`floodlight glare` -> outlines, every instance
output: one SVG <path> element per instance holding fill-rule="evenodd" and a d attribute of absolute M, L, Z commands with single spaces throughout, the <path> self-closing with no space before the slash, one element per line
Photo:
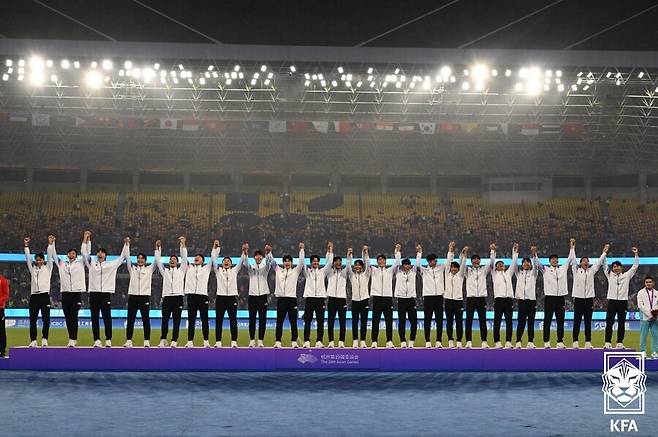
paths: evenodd
<path fill-rule="evenodd" d="M 108 71 L 112 69 L 112 61 L 106 59 L 104 60 L 103 60 L 101 65 L 104 70 Z"/>
<path fill-rule="evenodd" d="M 67 59 L 63 59 L 60 64 L 63 69 L 69 69 L 70 67 L 70 63 Z"/>
<path fill-rule="evenodd" d="M 85 78 L 85 82 L 88 87 L 93 88 L 100 88 L 100 87 L 102 83 L 102 78 L 100 74 L 96 71 L 90 71 L 86 73 Z"/>

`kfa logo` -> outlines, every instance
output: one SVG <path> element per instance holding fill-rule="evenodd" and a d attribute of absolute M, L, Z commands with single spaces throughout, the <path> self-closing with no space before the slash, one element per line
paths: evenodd
<path fill-rule="evenodd" d="M 610 432 L 639 432 L 637 425 L 634 419 L 610 419 Z"/>
<path fill-rule="evenodd" d="M 603 384 L 602 390 L 604 394 L 604 414 L 644 414 L 645 408 L 646 376 L 644 362 L 644 352 L 604 352 L 604 372 L 602 376 Z"/>

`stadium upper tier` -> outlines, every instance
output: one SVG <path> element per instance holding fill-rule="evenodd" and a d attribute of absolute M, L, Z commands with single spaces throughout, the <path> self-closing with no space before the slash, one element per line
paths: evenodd
<path fill-rule="evenodd" d="M 194 192 L 80 193 L 39 192 L 32 193 L 0 192 L 0 203 L 3 207 L 0 219 L 0 252 L 19 252 L 24 235 L 32 236 L 36 250 L 43 250 L 48 233 L 57 234 L 59 250 L 79 246 L 83 230 L 92 230 L 94 243 L 118 252 L 124 235 L 132 236 L 137 250 L 151 252 L 155 239 L 162 239 L 166 250 L 175 249 L 177 235 L 186 235 L 192 249 L 206 254 L 213 238 L 221 239 L 225 254 L 237 253 L 242 242 L 247 241 L 255 248 L 270 242 L 278 253 L 293 252 L 298 241 L 305 241 L 311 252 L 323 253 L 327 241 L 332 240 L 341 252 L 352 246 L 370 245 L 372 253 L 380 252 L 389 253 L 395 243 L 400 242 L 405 253 L 412 253 L 417 242 L 422 243 L 426 250 L 444 254 L 449 240 L 455 240 L 460 245 L 470 245 L 475 252 L 487 253 L 489 242 L 497 242 L 501 255 L 509 252 L 514 241 L 520 242 L 524 253 L 534 243 L 543 252 L 566 252 L 568 238 L 573 237 L 578 241 L 579 254 L 596 255 L 605 242 L 612 243 L 612 253 L 619 256 L 629 254 L 631 245 L 638 245 L 645 255 L 655 255 L 658 239 L 658 206 L 654 201 L 642 206 L 638 201 L 612 199 L 588 201 L 575 198 L 558 198 L 539 203 L 493 204 L 476 195 L 456 195 L 441 197 L 428 194 L 396 193 L 351 193 L 341 194 L 316 192 L 270 193 L 198 193 Z"/>

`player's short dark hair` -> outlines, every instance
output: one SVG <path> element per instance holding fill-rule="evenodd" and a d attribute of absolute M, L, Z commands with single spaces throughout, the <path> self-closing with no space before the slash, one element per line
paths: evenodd
<path fill-rule="evenodd" d="M 142 257 L 145 259 L 147 258 L 146 254 L 140 252 L 140 253 L 137 254 L 137 258 Z"/>
<path fill-rule="evenodd" d="M 75 253 L 77 257 L 78 251 L 77 253 L 77 249 L 73 248 L 69 248 L 71 249 L 68 249 L 67 253 L 74 252 L 75 252 Z"/>
<path fill-rule="evenodd" d="M 471 257 L 471 261 L 475 260 L 476 259 L 481 259 L 480 255 L 478 254 L 473 254 Z"/>
<path fill-rule="evenodd" d="M 612 261 L 611 267 L 617 266 L 622 267 L 622 263 L 619 261 L 614 261 L 613 263 Z"/>
<path fill-rule="evenodd" d="M 646 275 L 644 279 L 645 281 L 647 280 L 651 280 L 655 282 L 655 281 L 654 277 L 650 275 Z"/>
<path fill-rule="evenodd" d="M 556 254 L 552 254 L 550 255 L 549 256 L 549 260 L 554 259 L 552 258 L 559 259 L 559 256 Z"/>
<path fill-rule="evenodd" d="M 336 261 L 341 261 L 342 263 L 342 257 L 338 256 L 334 256 L 333 260 L 334 264 Z"/>
<path fill-rule="evenodd" d="M 263 256 L 263 252 L 259 249 L 258 249 L 254 251 L 253 255 L 254 257 L 258 255 Z"/>
<path fill-rule="evenodd" d="M 311 255 L 310 258 L 310 262 L 313 262 L 315 260 L 320 261 L 320 257 L 317 255 Z"/>
<path fill-rule="evenodd" d="M 583 260 L 588 260 L 589 262 L 589 257 L 587 256 L 583 256 L 582 258 L 581 256 L 580 262 L 582 263 Z"/>
<path fill-rule="evenodd" d="M 293 260 L 291 255 L 284 255 L 282 259 L 283 262 L 289 261 L 292 262 L 292 260 Z"/>
<path fill-rule="evenodd" d="M 411 262 L 409 258 L 406 258 L 401 261 L 401 265 L 411 265 Z"/>
<path fill-rule="evenodd" d="M 504 267 L 504 262 L 501 260 L 499 260 L 495 262 L 495 266 L 499 266 L 497 265 L 502 264 Z"/>
<path fill-rule="evenodd" d="M 432 253 L 431 253 L 426 256 L 426 261 L 429 263 L 437 259 L 438 258 L 436 254 Z"/>
<path fill-rule="evenodd" d="M 201 257 L 202 261 L 206 260 L 205 259 L 205 256 L 203 254 L 199 253 L 197 253 L 196 255 L 195 253 L 195 258 L 197 257 Z"/>
<path fill-rule="evenodd" d="M 227 256 L 226 255 L 223 259 L 223 261 L 224 261 L 228 259 L 230 261 L 232 261 L 231 257 Z"/>
<path fill-rule="evenodd" d="M 354 265 L 360 265 L 360 266 L 364 267 L 364 262 L 361 260 L 356 260 L 354 263 Z"/>
<path fill-rule="evenodd" d="M 385 260 L 387 259 L 385 255 L 383 254 L 379 254 L 376 259 L 379 260 L 381 258 L 383 258 Z"/>
<path fill-rule="evenodd" d="M 105 248 L 101 247 L 100 246 L 97 250 L 97 254 L 99 252 L 101 252 L 106 255 L 107 255 L 107 250 Z"/>
<path fill-rule="evenodd" d="M 452 269 L 452 267 L 460 268 L 460 264 L 458 262 L 454 261 L 453 262 L 452 261 L 450 265 Z"/>
<path fill-rule="evenodd" d="M 35 254 L 35 260 L 38 259 L 44 260 L 45 258 L 44 253 L 43 253 L 40 252 Z"/>
<path fill-rule="evenodd" d="M 523 257 L 522 259 L 522 263 L 527 261 L 528 262 L 532 263 L 532 262 L 531 258 L 527 257 Z"/>

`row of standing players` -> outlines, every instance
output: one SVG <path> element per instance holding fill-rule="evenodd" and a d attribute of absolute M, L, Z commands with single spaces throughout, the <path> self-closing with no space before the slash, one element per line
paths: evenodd
<path fill-rule="evenodd" d="M 239 262 L 234 266 L 229 256 L 219 262 L 220 243 L 214 240 L 209 265 L 202 254 L 195 254 L 193 264 L 189 265 L 185 237 L 179 237 L 180 257 L 172 255 L 166 265 L 162 261 L 160 240 L 156 242 L 154 263 L 146 265 L 146 254 L 138 253 L 136 265 L 130 260 L 130 238 L 125 238 L 122 253 L 117 259 L 108 262 L 106 249 L 98 248 L 95 259 L 91 255 L 91 233 L 86 231 L 83 238 L 80 257 L 74 248 L 62 259 L 56 254 L 54 236 L 48 236 L 47 257 L 37 253 L 33 263 L 29 249 L 30 237 L 24 239 L 26 260 L 31 274 L 30 321 L 30 346 L 37 346 L 37 319 L 40 311 L 43 319 L 42 346 L 47 346 L 50 302 L 50 281 L 53 265 L 59 269 L 62 304 L 69 336 L 68 347 L 76 346 L 81 293 L 86 291 L 85 266 L 89 273 L 89 297 L 94 345 L 101 348 L 99 315 L 103 318 L 107 347 L 112 345 L 111 295 L 115 292 L 116 271 L 125 262 L 130 273 L 126 347 L 131 347 L 137 311 L 141 313 L 146 347 L 150 346 L 149 308 L 152 275 L 157 267 L 163 279 L 161 347 L 167 346 L 169 320 L 173 318 L 172 348 L 177 346 L 184 296 L 188 306 L 188 348 L 193 346 L 197 313 L 200 317 L 205 347 L 209 347 L 208 282 L 213 269 L 217 283 L 216 310 L 216 347 L 221 347 L 223 317 L 228 314 L 232 347 L 237 347 L 237 274 L 244 267 L 249 273 L 249 347 L 263 347 L 269 290 L 267 278 L 271 268 L 276 272 L 277 321 L 275 347 L 280 347 L 285 318 L 290 319 L 292 347 L 297 347 L 297 282 L 300 274 L 305 276 L 304 347 L 310 347 L 312 317 L 317 321 L 317 347 L 323 347 L 325 309 L 328 310 L 329 346 L 334 347 L 334 325 L 337 316 L 339 323 L 338 348 L 345 345 L 348 279 L 352 289 L 351 309 L 354 347 L 366 347 L 368 313 L 372 307 L 372 347 L 377 347 L 381 316 L 385 321 L 386 348 L 393 347 L 393 297 L 397 298 L 401 347 L 411 347 L 415 344 L 417 327 L 416 296 L 416 275 L 421 274 L 423 288 L 425 346 L 431 347 L 432 320 L 436 322 L 436 348 L 442 347 L 443 316 L 445 312 L 448 347 L 462 347 L 464 299 L 466 303 L 466 348 L 472 348 L 472 325 L 477 312 L 483 348 L 489 348 L 486 318 L 487 276 L 491 273 L 494 293 L 494 348 L 512 348 L 514 298 L 518 303 L 517 349 L 527 326 L 528 348 L 534 348 L 534 322 L 536 310 L 536 279 L 541 270 L 544 284 L 544 347 L 550 347 L 550 327 L 554 315 L 557 323 L 557 348 L 563 348 L 565 302 L 568 268 L 573 271 L 574 322 L 573 347 L 578 349 L 581 320 L 585 329 L 585 348 L 591 348 L 591 326 L 594 292 L 594 275 L 602 267 L 608 281 L 605 347 L 610 349 L 614 321 L 618 322 L 617 347 L 622 349 L 630 280 L 639 266 L 638 249 L 633 247 L 635 262 L 625 273 L 617 260 L 608 269 L 606 244 L 599 259 L 591 265 L 587 256 L 576 262 L 575 240 L 571 238 L 568 262 L 560 266 L 558 255 L 550 255 L 548 267 L 539 262 L 536 246 L 518 267 L 519 244 L 513 244 L 511 264 L 506 267 L 502 261 L 496 261 L 496 245 L 491 243 L 489 263 L 482 265 L 479 254 L 472 254 L 470 267 L 466 265 L 470 248 L 463 247 L 458 262 L 454 261 L 455 243 L 450 243 L 445 264 L 439 264 L 436 254 L 426 255 L 427 266 L 421 266 L 422 247 L 417 244 L 415 263 L 401 258 L 400 245 L 395 246 L 395 263 L 387 267 L 385 255 L 377 255 L 376 266 L 371 266 L 367 246 L 363 246 L 362 259 L 353 261 L 353 249 L 347 251 L 347 264 L 343 269 L 342 258 L 334 256 L 332 242 L 327 245 L 326 264 L 321 268 L 319 255 L 310 256 L 310 266 L 305 265 L 304 243 L 299 243 L 299 263 L 293 267 L 291 255 L 285 255 L 281 266 L 275 263 L 270 245 L 253 253 L 253 264 L 248 261 L 249 244 L 244 244 Z M 653 278 L 646 277 L 645 288 L 638 292 L 638 303 L 643 319 L 643 340 L 650 331 L 655 355 L 658 337 L 658 299 L 654 299 Z M 503 318 L 506 326 L 504 346 L 499 335 Z M 410 335 L 407 343 L 406 321 L 410 321 Z M 516 274 L 516 289 L 511 280 Z M 466 298 L 462 295 L 465 280 Z"/>

